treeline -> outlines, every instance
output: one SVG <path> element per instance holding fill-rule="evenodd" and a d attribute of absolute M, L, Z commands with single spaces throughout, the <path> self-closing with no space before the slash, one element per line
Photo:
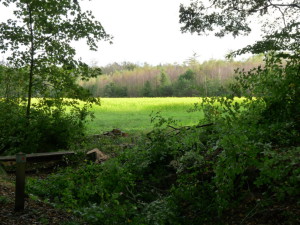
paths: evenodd
<path fill-rule="evenodd" d="M 94 97 L 172 97 L 207 96 L 223 96 L 227 94 L 229 85 L 234 79 L 236 68 L 241 68 L 247 71 L 263 62 L 261 56 L 255 56 L 243 61 L 239 61 L 211 60 L 201 63 L 192 58 L 182 65 L 174 64 L 161 65 L 157 66 L 152 66 L 145 64 L 141 66 L 136 64 L 125 62 L 120 64 L 114 63 L 101 68 L 103 74 L 88 81 L 80 81 L 80 85 L 90 91 Z"/>

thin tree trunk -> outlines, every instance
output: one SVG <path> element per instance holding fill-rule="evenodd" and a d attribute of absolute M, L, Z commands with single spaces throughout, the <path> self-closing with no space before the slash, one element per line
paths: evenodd
<path fill-rule="evenodd" d="M 33 79 L 34 61 L 34 41 L 33 24 L 32 13 L 29 5 L 28 4 L 29 18 L 29 22 L 30 40 L 31 44 L 30 53 L 30 68 L 29 75 L 28 92 L 28 96 L 27 105 L 26 116 L 29 120 L 31 109 L 32 89 L 33 85 Z"/>

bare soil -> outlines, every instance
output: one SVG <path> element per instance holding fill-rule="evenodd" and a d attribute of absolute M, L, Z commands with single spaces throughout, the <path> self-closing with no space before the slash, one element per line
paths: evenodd
<path fill-rule="evenodd" d="M 20 212 L 15 212 L 14 207 L 15 198 L 14 175 L 13 174 L 6 176 L 0 176 L 0 225 L 31 225 L 38 224 L 45 225 L 49 224 L 54 225 L 81 224 L 78 218 L 71 214 L 59 209 L 57 209 L 50 205 L 38 200 L 34 200 L 27 197 L 25 201 L 25 209 Z"/>

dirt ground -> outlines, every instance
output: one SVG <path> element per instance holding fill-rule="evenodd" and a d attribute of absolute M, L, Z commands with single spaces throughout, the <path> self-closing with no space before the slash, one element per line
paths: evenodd
<path fill-rule="evenodd" d="M 14 175 L 13 174 L 6 176 L 0 175 L 0 225 L 33 225 L 38 224 L 45 225 L 49 224 L 58 225 L 71 225 L 80 224 L 77 218 L 70 214 L 62 210 L 56 209 L 50 205 L 40 201 L 27 198 L 25 200 L 25 207 L 24 211 L 20 212 L 15 212 L 14 209 L 15 194 L 14 179 Z"/>

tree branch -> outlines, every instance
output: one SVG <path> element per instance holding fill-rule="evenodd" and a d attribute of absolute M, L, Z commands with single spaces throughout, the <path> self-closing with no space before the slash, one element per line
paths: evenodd
<path fill-rule="evenodd" d="M 177 128 L 170 125 L 166 126 L 169 127 L 175 130 L 180 131 L 182 129 L 189 130 L 193 128 L 201 128 L 211 126 L 216 124 L 213 123 L 208 123 L 210 124 L 206 124 L 194 126 L 185 126 Z"/>
<path fill-rule="evenodd" d="M 300 4 L 295 4 L 297 3 L 291 4 L 276 4 L 270 3 L 274 6 L 283 7 L 298 8 L 300 9 Z"/>

